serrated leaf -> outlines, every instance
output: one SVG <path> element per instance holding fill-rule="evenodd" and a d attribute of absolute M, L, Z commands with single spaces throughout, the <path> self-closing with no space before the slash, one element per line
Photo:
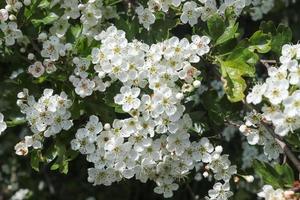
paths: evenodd
<path fill-rule="evenodd" d="M 209 34 L 213 40 L 216 40 L 224 33 L 225 29 L 225 24 L 221 16 L 217 14 L 209 18 L 207 22 L 207 26 L 208 28 Z"/>
<path fill-rule="evenodd" d="M 53 161 L 57 156 L 58 154 L 57 150 L 54 145 L 51 145 L 46 151 L 43 156 L 45 161 L 45 162 L 49 163 Z"/>
<path fill-rule="evenodd" d="M 270 51 L 271 49 L 271 36 L 268 34 L 266 34 L 261 31 L 258 31 L 254 33 L 249 40 L 250 44 L 250 46 L 248 47 L 250 51 L 255 51 L 255 50 L 260 53 L 266 53 Z"/>
<path fill-rule="evenodd" d="M 58 163 L 54 163 L 50 168 L 50 170 L 55 170 L 59 169 L 59 164 Z"/>
<path fill-rule="evenodd" d="M 67 174 L 69 169 L 69 162 L 66 160 L 64 160 L 61 164 L 59 168 L 59 171 L 64 174 Z"/>
<path fill-rule="evenodd" d="M 225 80 L 224 81 L 224 88 L 228 98 L 231 102 L 237 102 L 243 100 L 245 96 L 244 92 L 247 86 L 245 81 L 242 76 L 253 76 L 255 73 L 255 68 L 252 66 L 248 64 L 241 59 L 234 59 L 236 60 L 221 61 L 221 68 L 222 76 Z"/>
<path fill-rule="evenodd" d="M 272 50 L 273 51 L 279 55 L 281 54 L 281 49 L 283 45 L 289 43 L 292 39 L 292 32 L 290 28 L 286 26 L 282 25 L 279 25 L 276 31 L 277 31 L 275 36 L 273 36 L 272 43 L 271 42 Z"/>
<path fill-rule="evenodd" d="M 238 23 L 234 23 L 236 24 L 232 24 L 227 27 L 222 35 L 217 39 L 216 44 L 217 45 L 219 45 L 226 42 L 231 39 L 235 38 L 236 33 L 238 29 Z"/>
<path fill-rule="evenodd" d="M 47 25 L 47 24 L 51 24 L 52 23 L 58 19 L 59 19 L 59 16 L 56 14 L 52 12 L 50 13 L 45 17 L 42 19 L 33 19 L 30 21 L 34 24 L 33 25 L 37 27 L 38 26 L 42 24 Z"/>
<path fill-rule="evenodd" d="M 273 186 L 275 188 L 282 188 L 283 186 L 282 180 L 280 178 L 279 180 L 279 175 L 275 169 L 273 167 L 266 163 L 256 160 L 254 160 L 253 165 L 256 173 L 261 177 L 265 184 L 269 184 Z"/>
<path fill-rule="evenodd" d="M 43 159 L 42 158 L 41 151 L 39 150 L 34 150 L 33 152 L 32 150 L 31 157 L 31 166 L 34 170 L 38 172 L 39 171 L 40 161 L 41 163 Z"/>
<path fill-rule="evenodd" d="M 290 187 L 292 186 L 294 181 L 295 181 L 293 169 L 286 163 L 282 165 L 279 164 L 275 165 L 275 169 L 280 176 L 280 177 L 277 178 L 281 179 L 284 184 L 285 187 Z"/>
<path fill-rule="evenodd" d="M 50 2 L 47 0 L 43 0 L 39 3 L 38 7 L 44 9 L 50 6 Z"/>

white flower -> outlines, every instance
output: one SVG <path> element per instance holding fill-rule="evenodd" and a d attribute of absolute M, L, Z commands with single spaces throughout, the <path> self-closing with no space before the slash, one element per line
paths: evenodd
<path fill-rule="evenodd" d="M 88 180 L 89 182 L 95 184 L 93 185 L 98 185 L 102 184 L 108 186 L 109 186 L 114 182 L 117 180 L 117 174 L 114 170 L 110 168 L 106 169 L 102 169 L 90 168 L 88 170 Z"/>
<path fill-rule="evenodd" d="M 300 90 L 297 90 L 294 92 L 288 97 L 283 101 L 284 108 L 284 112 L 289 114 L 290 115 L 298 115 L 299 117 L 300 109 Z"/>
<path fill-rule="evenodd" d="M 0 9 L 0 21 L 3 22 L 7 21 L 9 16 L 8 11 L 5 9 Z"/>
<path fill-rule="evenodd" d="M 38 61 L 37 60 L 34 64 L 29 66 L 28 71 L 31 75 L 32 74 L 33 77 L 37 78 L 43 75 L 45 71 L 45 69 L 42 63 Z"/>
<path fill-rule="evenodd" d="M 99 21 L 102 17 L 102 13 L 101 9 L 100 9 L 95 5 L 91 3 L 88 3 L 85 9 L 83 10 L 82 15 L 80 19 L 85 26 L 87 26 L 87 28 L 97 25 Z M 102 3 L 101 1 L 100 3 Z"/>
<path fill-rule="evenodd" d="M 48 40 L 43 43 L 43 48 L 41 52 L 41 56 L 45 58 L 49 58 L 52 61 L 56 61 L 60 58 L 59 57 L 64 55 L 65 53 L 65 47 L 64 45 L 60 43 L 60 39 L 59 38 L 55 36 L 51 36 Z"/>
<path fill-rule="evenodd" d="M 162 8 L 162 2 L 159 0 L 149 0 L 147 3 L 149 10 L 151 10 L 153 12 L 160 11 Z"/>
<path fill-rule="evenodd" d="M 288 97 L 289 93 L 288 94 L 289 82 L 286 80 L 278 81 L 271 79 L 270 79 L 266 82 L 267 84 L 267 88 L 265 93 L 264 96 L 267 97 L 272 104 L 277 105 L 283 101 L 281 100 L 283 100 Z"/>
<path fill-rule="evenodd" d="M 54 22 L 53 26 L 49 30 L 52 35 L 55 35 L 55 33 L 57 37 L 62 38 L 66 33 L 70 25 L 71 24 L 69 24 L 67 19 L 62 18 Z"/>
<path fill-rule="evenodd" d="M 173 134 L 170 134 L 167 138 L 167 149 L 171 152 L 175 152 L 177 156 L 178 155 L 182 155 L 183 153 L 190 145 L 189 136 L 191 135 L 184 133 L 177 133 Z"/>
<path fill-rule="evenodd" d="M 260 197 L 261 197 L 265 199 L 266 200 L 274 200 L 272 199 L 281 200 L 285 200 L 286 198 L 284 196 L 284 191 L 281 189 L 276 189 L 276 190 L 270 185 L 264 185 L 262 189 L 262 191 L 257 194 L 259 198 Z"/>
<path fill-rule="evenodd" d="M 16 152 L 16 154 L 22 156 L 26 156 L 28 153 L 28 148 L 26 144 L 24 144 L 26 143 L 22 141 L 18 143 L 17 143 L 14 148 Z"/>
<path fill-rule="evenodd" d="M 289 78 L 290 84 L 294 85 L 298 85 L 299 87 L 300 83 L 300 67 L 299 63 L 295 60 L 292 60 L 287 63 L 286 64 L 288 68 L 289 72 L 290 70 Z"/>
<path fill-rule="evenodd" d="M 17 24 L 14 22 L 8 22 L 8 24 L 4 23 L 2 23 L 0 24 L 0 28 L 3 32 L 5 35 L 4 40 L 5 38 L 5 43 L 7 46 L 11 46 L 15 44 L 15 40 L 20 38 L 22 37 L 22 33 L 18 28 Z"/>
<path fill-rule="evenodd" d="M 135 10 L 138 15 L 139 23 L 142 24 L 143 24 L 144 28 L 148 29 L 148 30 L 150 29 L 150 25 L 154 23 L 155 21 L 155 15 L 147 8 L 144 9 L 142 6 L 140 6 L 135 9 L 137 10 Z"/>
<path fill-rule="evenodd" d="M 181 21 L 186 24 L 187 23 L 188 23 L 192 26 L 193 26 L 198 23 L 198 18 L 199 18 L 201 14 L 199 8 L 198 8 L 196 3 L 192 1 L 187 1 L 189 2 L 184 3 L 182 11 L 183 11 L 182 15 L 180 17 Z"/>
<path fill-rule="evenodd" d="M 230 190 L 230 186 L 228 182 L 227 182 L 223 184 L 219 182 L 212 187 L 214 188 L 208 191 L 209 198 L 207 199 L 212 200 L 225 200 L 232 196 L 233 194 Z"/>
<path fill-rule="evenodd" d="M 288 113 L 282 112 L 284 113 L 280 113 L 276 114 L 272 120 L 273 123 L 275 127 L 275 133 L 281 136 L 283 136 L 287 135 L 290 131 L 292 132 L 297 129 L 300 128 L 300 118 L 292 113 Z"/>
<path fill-rule="evenodd" d="M 282 149 L 279 145 L 275 140 L 267 140 L 264 145 L 264 153 L 268 158 L 270 160 L 275 160 L 279 158 L 279 155 L 283 153 Z"/>
<path fill-rule="evenodd" d="M 199 161 L 203 161 L 201 162 L 207 163 L 211 162 L 211 154 L 214 150 L 214 148 L 213 146 L 207 138 L 203 137 L 199 142 L 194 142 L 192 143 L 193 151 L 192 155 L 194 160 Z"/>
<path fill-rule="evenodd" d="M 62 112 L 61 114 L 59 111 L 57 115 L 53 117 L 53 124 L 51 124 L 49 128 L 45 131 L 44 136 L 47 137 L 51 137 L 49 136 L 57 134 L 63 130 L 69 130 L 73 125 L 72 121 L 68 119 L 71 117 L 71 113 L 69 112 Z"/>
<path fill-rule="evenodd" d="M 205 55 L 206 54 L 210 51 L 209 42 L 210 44 L 210 38 L 206 36 L 199 37 L 201 36 L 198 35 L 193 35 L 191 39 L 192 39 L 192 42 L 191 47 L 195 49 L 196 50 L 198 55 L 201 56 Z"/>
<path fill-rule="evenodd" d="M 117 94 L 114 98 L 115 103 L 122 105 L 122 109 L 126 112 L 128 112 L 133 109 L 138 109 L 141 103 L 138 97 L 140 93 L 140 89 L 138 88 L 131 88 L 127 86 L 123 86 L 120 90 L 121 94 Z"/>
<path fill-rule="evenodd" d="M 97 116 L 93 115 L 89 117 L 89 120 L 87 124 L 86 123 L 86 128 L 91 134 L 96 135 L 100 133 L 103 129 L 103 126 L 101 122 L 99 122 L 99 118 Z"/>
<path fill-rule="evenodd" d="M 9 199 L 12 200 L 23 200 L 28 198 L 28 196 L 30 196 L 31 191 L 28 189 L 20 189 Z"/>
<path fill-rule="evenodd" d="M 75 79 L 75 81 L 73 81 L 73 85 L 76 87 L 75 90 L 76 94 L 77 94 L 81 97 L 83 98 L 87 96 L 90 96 L 93 92 L 94 88 L 96 85 L 94 81 L 84 78 L 82 79 Z"/>
<path fill-rule="evenodd" d="M 73 139 L 71 142 L 71 148 L 74 150 L 78 150 L 83 154 L 90 154 L 94 152 L 96 148 L 95 146 L 96 136 L 92 134 L 85 128 L 80 128 L 82 129 L 78 129 L 76 133 L 76 139 Z"/>
<path fill-rule="evenodd" d="M 267 85 L 265 84 L 258 84 L 256 85 L 255 85 L 252 89 L 251 93 L 248 94 L 246 98 L 247 103 L 251 103 L 255 104 L 255 105 L 260 103 L 262 101 L 262 97 L 265 93 L 267 88 Z"/>
<path fill-rule="evenodd" d="M 4 120 L 4 117 L 2 113 L 0 113 L 0 135 L 6 130 L 7 126 L 7 125 Z"/>
<path fill-rule="evenodd" d="M 171 89 L 167 87 L 166 87 L 161 90 L 161 92 L 156 93 L 153 98 L 154 106 L 154 112 L 158 113 L 156 114 L 161 114 L 164 112 L 169 116 L 174 115 L 177 109 L 175 105 L 176 104 L 178 100 L 176 99 L 174 94 L 173 94 Z"/>
<path fill-rule="evenodd" d="M 209 18 L 213 15 L 218 12 L 218 7 L 217 9 L 216 1 L 212 1 L 209 0 L 205 1 L 205 2 L 204 6 L 199 8 L 201 15 L 201 20 L 204 21 L 208 20 L 208 18 Z"/>
<path fill-rule="evenodd" d="M 57 69 L 54 62 L 48 59 L 45 59 L 43 62 L 43 64 L 45 68 L 46 72 L 50 74 L 56 71 Z"/>
<path fill-rule="evenodd" d="M 173 191 L 178 189 L 179 188 L 178 184 L 174 183 L 171 182 L 173 181 L 166 179 L 168 180 L 165 180 L 155 188 L 154 187 L 154 192 L 159 194 L 163 194 L 164 198 L 169 198 L 173 196 Z"/>

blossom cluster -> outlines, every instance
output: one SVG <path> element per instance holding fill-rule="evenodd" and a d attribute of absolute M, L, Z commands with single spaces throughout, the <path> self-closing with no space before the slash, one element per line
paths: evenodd
<path fill-rule="evenodd" d="M 285 136 L 294 131 L 300 128 L 300 117 L 299 113 L 300 109 L 300 92 L 299 88 L 300 84 L 300 78 L 299 74 L 300 68 L 299 62 L 300 58 L 300 45 L 291 45 L 287 44 L 282 47 L 282 55 L 280 58 L 280 66 L 276 67 L 272 66 L 268 68 L 268 77 L 264 83 L 255 85 L 252 90 L 248 95 L 246 99 L 248 103 L 257 104 L 263 103 L 262 112 L 262 118 L 268 122 L 272 123 L 275 129 L 275 133 L 280 136 Z"/>
<path fill-rule="evenodd" d="M 33 64 L 29 66 L 28 71 L 31 74 L 36 78 L 42 76 L 46 72 L 50 74 L 56 71 L 55 61 L 56 63 L 60 57 L 64 57 L 69 52 L 73 49 L 72 44 L 68 43 L 64 44 L 63 41 L 68 30 L 69 30 L 70 26 L 69 19 L 80 19 L 80 23 L 82 24 L 82 29 L 81 34 L 88 38 L 92 38 L 99 33 L 100 30 L 102 30 L 102 26 L 103 20 L 112 18 L 117 17 L 116 11 L 113 7 L 109 6 L 104 6 L 102 1 L 89 1 L 85 4 L 81 3 L 77 0 L 68 1 L 66 0 L 61 2 L 57 1 L 52 3 L 52 7 L 59 3 L 64 12 L 63 14 L 59 19 L 53 23 L 52 27 L 49 30 L 49 34 L 43 32 L 39 35 L 38 40 L 43 43 L 43 48 L 40 53 L 44 60 L 43 62 L 37 61 Z"/>
<path fill-rule="evenodd" d="M 252 20 L 256 21 L 262 19 L 264 14 L 266 14 L 273 8 L 275 3 L 274 0 L 257 0 L 253 1 L 250 1 L 250 2 L 252 6 L 250 9 L 250 13 Z"/>
<path fill-rule="evenodd" d="M 16 153 L 20 155 L 26 155 L 28 151 L 28 147 L 32 147 L 38 149 L 42 147 L 42 142 L 44 137 L 49 137 L 55 135 L 59 133 L 63 130 L 69 130 L 73 125 L 71 118 L 70 120 L 71 114 L 68 110 L 72 104 L 65 92 L 61 92 L 61 95 L 53 94 L 53 89 L 45 89 L 42 96 L 36 101 L 33 95 L 29 95 L 27 88 L 22 91 L 18 94 L 18 98 L 17 104 L 20 108 L 22 113 L 26 114 L 26 121 L 28 121 L 31 130 L 34 134 L 31 136 L 25 136 L 25 141 L 22 141 L 15 146 Z"/>
<path fill-rule="evenodd" d="M 241 14 L 242 11 L 245 6 L 250 5 L 251 1 L 245 0 L 236 0 L 222 1 L 218 2 L 215 0 L 186 1 L 184 0 L 169 0 L 165 1 L 161 0 L 151 0 L 147 2 L 147 8 L 145 8 L 141 5 L 135 9 L 138 16 L 139 22 L 141 24 L 147 29 L 149 29 L 150 25 L 154 23 L 156 18 L 154 13 L 160 11 L 167 13 L 171 7 L 176 9 L 181 8 L 181 14 L 180 18 L 181 22 L 185 24 L 189 23 L 192 27 L 193 26 L 198 23 L 198 19 L 201 18 L 202 21 L 206 21 L 209 17 L 217 13 L 223 16 L 227 8 L 232 8 L 237 16 Z"/>
<path fill-rule="evenodd" d="M 108 1 L 96 0 L 54 0 L 49 3 L 49 8 L 55 7 L 60 11 L 50 14 L 55 20 L 40 26 L 38 38 L 31 38 L 21 31 L 16 19 L 23 6 L 30 6 L 32 0 L 7 0 L 7 6 L 0 10 L 0 44 L 4 43 L 8 47 L 19 43 L 21 53 L 30 52 L 25 59 L 30 62 L 27 71 L 35 78 L 58 71 L 60 65 L 75 66 L 67 75 L 74 88 L 75 93 L 81 97 L 79 101 L 88 102 L 89 98 L 84 98 L 100 92 L 113 93 L 111 105 L 121 113 L 122 119 L 116 119 L 111 123 L 105 123 L 105 119 L 90 113 L 88 122 L 77 130 L 71 142 L 71 148 L 86 156 L 87 161 L 92 165 L 88 170 L 88 182 L 97 185 L 110 185 L 123 179 L 136 178 L 142 182 L 153 181 L 156 185 L 154 192 L 170 198 L 179 187 L 180 181 L 195 171 L 197 181 L 204 178 L 215 182 L 205 198 L 209 200 L 221 200 L 230 198 L 233 194 L 230 190 L 230 179 L 238 171 L 220 145 L 215 147 L 208 137 L 203 136 L 203 128 L 199 125 L 195 125 L 185 106 L 187 102 L 193 101 L 197 104 L 201 102 L 201 94 L 211 88 L 217 92 L 219 101 L 225 94 L 222 81 L 213 80 L 205 87 L 201 82 L 202 76 L 199 63 L 210 50 L 210 38 L 206 36 L 192 35 L 189 39 L 185 38 L 172 37 L 160 42 L 150 45 L 138 40 L 128 41 L 124 31 L 118 29 L 113 25 L 105 30 L 107 20 L 118 17 L 115 7 L 106 5 Z M 267 130 L 264 124 L 273 124 L 276 134 L 283 136 L 300 128 L 300 74 L 300 45 L 285 45 L 282 51 L 281 66 L 268 68 L 268 78 L 264 83 L 256 85 L 247 97 L 247 103 L 258 104 L 263 103 L 262 113 L 250 112 L 245 118 L 245 123 L 239 129 L 245 135 L 249 145 L 263 145 L 263 153 L 259 154 L 258 150 L 244 143 L 243 170 L 250 166 L 254 158 L 265 160 L 277 160 L 282 150 Z M 52 89 L 45 89 L 42 96 L 36 101 L 34 96 L 29 95 L 29 90 L 25 89 L 18 96 L 17 103 L 29 124 L 33 135 L 27 136 L 15 146 L 16 154 L 25 156 L 28 152 L 28 148 L 41 149 L 45 139 L 70 129 L 73 125 L 70 111 L 72 102 L 64 91 L 56 95 Z M 173 0 L 149 0 L 145 8 L 141 5 L 134 7 L 139 23 L 149 30 L 151 25 L 155 23 L 157 12 L 167 13 L 171 9 L 179 12 L 181 22 L 195 27 L 199 20 L 206 21 L 213 15 L 218 14 L 224 16 L 227 8 L 231 8 L 238 17 L 248 5 L 252 19 L 258 20 L 274 6 L 274 0 L 201 0 L 197 1 Z M 282 195 L 283 191 L 266 186 L 258 196 L 268 199 Z M 86 40 L 93 48 L 89 56 L 81 54 L 77 46 L 81 39 Z M 228 142 L 235 135 L 235 127 L 227 127 L 223 133 Z M 67 37 L 78 30 L 81 38 L 73 42 Z M 0 112 L 0 134 L 7 128 Z M 24 71 L 16 71 L 11 75 L 12 79 Z M 254 181 L 251 175 L 249 182 Z"/>
<path fill-rule="evenodd" d="M 0 11 L 0 31 L 3 31 L 4 36 L 0 38 L 0 43 L 1 45 L 4 41 L 6 46 L 12 46 L 17 42 L 23 47 L 19 49 L 23 53 L 25 53 L 28 46 L 31 42 L 36 53 L 40 55 L 36 56 L 33 52 L 28 54 L 28 60 L 34 60 L 35 62 L 28 67 L 28 72 L 33 75 L 33 77 L 37 78 L 41 76 L 46 72 L 49 74 L 55 72 L 57 69 L 55 63 L 58 62 L 59 58 L 64 56 L 73 49 L 72 45 L 69 43 L 64 44 L 66 33 L 71 27 L 69 21 L 78 19 L 82 28 L 81 34 L 88 38 L 92 38 L 101 31 L 105 20 L 118 17 L 116 10 L 113 6 L 104 5 L 103 0 L 92 0 L 82 3 L 78 0 L 73 0 L 51 1 L 50 7 L 59 6 L 62 12 L 61 17 L 54 13 L 50 13 L 52 17 L 57 17 L 58 19 L 50 23 L 50 27 L 48 31 L 42 32 L 38 35 L 37 41 L 42 43 L 42 50 L 39 50 L 37 45 L 26 36 L 22 32 L 18 27 L 16 17 L 24 5 L 29 6 L 31 5 L 31 1 L 21 1 L 15 0 L 13 1 L 6 1 L 7 5 L 2 9 Z M 37 57 L 41 56 L 43 60 L 42 61 Z"/>
<path fill-rule="evenodd" d="M 87 160 L 95 165 L 93 168 L 89 168 L 88 173 L 89 174 L 88 181 L 96 185 L 102 184 L 107 186 L 124 178 L 129 179 L 134 177 L 142 182 L 149 180 L 153 180 L 157 185 L 154 191 L 167 197 L 173 196 L 173 191 L 178 189 L 178 185 L 176 182 L 183 178 L 201 162 L 205 167 L 205 171 L 213 174 L 216 181 L 224 181 L 223 185 L 221 182 L 216 183 L 213 189 L 209 191 L 209 199 L 215 199 L 229 197 L 233 194 L 229 190 L 229 181 L 232 175 L 236 173 L 236 166 L 231 165 L 227 155 L 222 155 L 222 146 L 214 147 L 207 138 L 202 137 L 199 142 L 191 142 L 189 139 L 188 129 L 191 128 L 191 120 L 186 114 L 178 122 L 181 127 L 174 133 L 169 133 L 167 130 L 162 133 L 157 133 L 157 129 L 162 126 L 159 121 L 157 125 L 155 121 L 142 119 L 137 117 L 128 118 L 123 120 L 115 120 L 112 125 L 108 124 L 102 125 L 97 116 L 92 115 L 84 128 L 77 129 L 76 138 L 71 141 L 72 149 L 77 150 L 87 156 Z"/>
<path fill-rule="evenodd" d="M 191 44 L 187 39 L 180 40 L 176 37 L 173 37 L 160 43 L 149 45 L 136 40 L 129 43 L 125 37 L 125 32 L 117 29 L 113 25 L 106 30 L 95 36 L 95 39 L 101 41 L 101 47 L 92 49 L 92 61 L 95 70 L 98 76 L 90 77 L 88 71 L 90 63 L 87 59 L 81 58 L 74 58 L 73 61 L 76 67 L 73 74 L 69 78 L 75 87 L 76 93 L 82 97 L 88 96 L 92 94 L 95 89 L 102 92 L 117 80 L 121 82 L 124 86 L 120 91 L 120 95 L 116 96 L 115 103 L 120 105 L 124 108 L 126 105 L 125 111 L 136 109 L 140 105 L 132 105 L 138 102 L 134 100 L 140 93 L 140 88 L 145 88 L 148 83 L 148 88 L 154 91 L 155 95 L 154 99 L 156 100 L 153 110 L 149 110 L 149 112 L 159 112 L 152 115 L 162 114 L 165 109 L 168 115 L 173 115 L 176 111 L 176 107 L 184 96 L 183 93 L 189 92 L 193 91 L 195 87 L 200 87 L 200 82 L 198 78 L 201 72 L 191 64 L 198 63 L 201 56 L 209 52 L 209 45 L 210 39 L 206 36 L 193 35 Z M 144 95 L 141 101 L 152 101 L 149 95 Z M 175 82 L 180 80 L 184 84 L 176 85 Z"/>
<path fill-rule="evenodd" d="M 123 119 L 115 119 L 113 123 L 103 125 L 97 116 L 92 115 L 84 128 L 78 129 L 76 137 L 71 143 L 72 148 L 87 156 L 88 161 L 94 163 L 94 167 L 88 170 L 89 177 L 88 181 L 95 184 L 109 185 L 124 178 L 129 179 L 133 177 L 143 182 L 153 180 L 157 185 L 154 191 L 168 197 L 173 196 L 173 191 L 178 189 L 177 181 L 185 177 L 197 164 L 201 163 L 206 166 L 206 170 L 210 170 L 218 182 L 209 194 L 209 199 L 217 199 L 224 195 L 231 196 L 228 182 L 232 175 L 236 173 L 236 166 L 231 165 L 227 155 L 222 155 L 222 146 L 214 147 L 207 138 L 203 137 L 198 141 L 190 141 L 190 134 L 193 124 L 189 115 L 184 113 L 185 107 L 182 102 L 185 93 L 190 92 L 196 87 L 200 86 L 199 76 L 201 72 L 190 64 L 199 62 L 200 57 L 209 52 L 209 38 L 205 36 L 201 37 L 197 35 L 192 36 L 192 44 L 186 39 L 180 40 L 174 37 L 160 43 L 149 46 L 144 43 L 137 41 L 128 42 L 125 37 L 125 32 L 117 30 L 113 25 L 94 38 L 101 41 L 101 47 L 92 49 L 92 62 L 97 75 L 98 85 L 94 78 L 89 78 L 87 71 L 90 64 L 86 59 L 76 57 L 73 61 L 76 67 L 70 79 L 76 87 L 74 91 L 82 97 L 90 95 L 100 85 L 100 91 L 104 91 L 115 82 L 121 83 L 120 91 L 113 97 L 116 105 L 120 106 L 124 113 L 128 113 L 130 117 Z"/>
<path fill-rule="evenodd" d="M 297 196 L 296 198 L 294 191 L 289 190 L 285 191 L 283 189 L 279 189 L 281 188 L 275 190 L 271 185 L 264 185 L 261 192 L 258 193 L 258 197 L 264 198 L 266 200 L 274 200 L 272 199 L 280 200 L 297 199 L 299 198 Z"/>
<path fill-rule="evenodd" d="M 263 146 L 263 150 L 265 155 L 266 155 L 269 160 L 276 160 L 279 156 L 282 152 L 283 153 L 282 149 L 279 145 L 275 140 L 273 136 L 268 131 L 263 123 L 262 124 L 263 119 L 263 115 L 254 111 L 249 113 L 245 116 L 245 124 L 241 125 L 239 130 L 246 136 L 247 140 L 250 145 L 258 145 Z"/>

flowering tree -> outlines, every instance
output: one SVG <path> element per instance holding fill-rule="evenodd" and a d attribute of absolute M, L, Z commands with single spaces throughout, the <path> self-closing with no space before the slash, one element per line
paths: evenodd
<path fill-rule="evenodd" d="M 293 31 L 286 24 L 262 20 L 274 10 L 285 11 L 296 5 L 294 1 L 275 0 L 201 0 L 197 1 L 171 0 L 129 1 L 107 0 L 8 0 L 0 2 L 0 41 L 1 71 L 0 124 L 1 144 L 0 153 L 2 169 L 0 176 L 0 199 L 49 199 L 48 192 L 55 199 L 61 198 L 51 171 L 83 178 L 73 191 L 79 200 L 100 198 L 96 189 L 88 189 L 83 197 L 77 189 L 82 184 L 89 188 L 101 185 L 113 187 L 116 182 L 129 182 L 134 179 L 145 184 L 150 182 L 152 190 L 163 198 L 222 200 L 229 199 L 300 199 L 300 185 L 297 175 L 300 171 L 299 149 L 300 145 L 300 44 L 291 44 Z M 147 199 L 152 197 L 131 197 L 127 199 Z M 251 31 L 244 22 L 251 21 Z M 65 184 L 71 184 L 75 180 L 68 180 Z M 38 181 L 32 180 L 34 176 L 39 176 Z M 26 163 L 36 172 L 31 172 Z M 10 154 L 14 150 L 16 155 Z"/>

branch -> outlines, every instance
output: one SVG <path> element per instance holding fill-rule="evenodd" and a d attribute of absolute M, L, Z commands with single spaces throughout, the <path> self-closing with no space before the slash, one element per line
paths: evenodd
<path fill-rule="evenodd" d="M 187 188 L 190 194 L 192 200 L 196 200 L 196 197 L 192 189 L 189 184 L 186 184 L 186 188 Z"/>
<path fill-rule="evenodd" d="M 261 59 L 260 62 L 268 68 L 272 66 L 269 64 L 275 64 L 276 65 L 277 64 L 276 60 L 267 60 Z"/>

